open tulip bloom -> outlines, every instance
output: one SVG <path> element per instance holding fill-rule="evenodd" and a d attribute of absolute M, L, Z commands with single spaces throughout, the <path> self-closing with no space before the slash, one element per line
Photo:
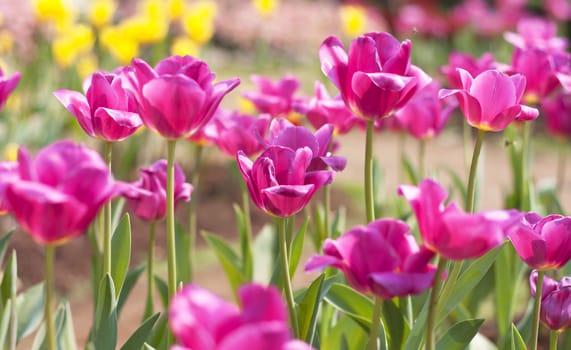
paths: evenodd
<path fill-rule="evenodd" d="M 274 117 L 280 116 L 285 117 L 291 112 L 294 101 L 294 94 L 299 88 L 300 84 L 298 79 L 292 76 L 287 76 L 275 82 L 268 78 L 254 74 L 251 78 L 252 82 L 258 87 L 259 91 L 247 91 L 242 94 L 247 100 L 251 101 L 259 112 L 268 114 Z"/>
<path fill-rule="evenodd" d="M 560 332 L 571 327 L 571 277 L 564 277 L 558 282 L 544 275 L 541 293 L 541 302 L 540 321 L 552 330 Z M 530 275 L 529 281 L 531 297 L 534 297 L 537 292 L 537 287 L 538 271 L 534 270 Z"/>

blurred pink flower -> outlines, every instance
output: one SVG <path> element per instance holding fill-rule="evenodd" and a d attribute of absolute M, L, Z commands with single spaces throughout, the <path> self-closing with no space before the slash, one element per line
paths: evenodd
<path fill-rule="evenodd" d="M 550 16 L 559 21 L 566 21 L 571 20 L 571 3 L 567 0 L 544 0 L 543 5 L 545 10 Z"/>
<path fill-rule="evenodd" d="M 541 301 L 540 320 L 551 329 L 555 331 L 562 331 L 571 327 L 571 277 L 564 277 L 558 282 L 544 275 L 541 296 Z M 530 287 L 530 295 L 535 298 L 538 274 L 538 270 L 534 270 L 530 275 L 529 281 Z"/>
<path fill-rule="evenodd" d="M 452 52 L 449 56 L 449 60 L 448 65 L 445 65 L 440 68 L 440 72 L 444 75 L 447 80 L 449 87 L 454 89 L 458 89 L 462 88 L 462 83 L 457 68 L 461 68 L 467 71 L 470 75 L 474 77 L 487 70 L 497 68 L 497 64 L 492 53 L 486 52 L 480 58 L 476 58 L 469 54 L 458 52 Z"/>
<path fill-rule="evenodd" d="M 3 71 L 0 68 L 0 109 L 2 107 L 10 95 L 19 83 L 21 76 L 19 72 L 14 73 L 11 77 L 5 76 Z"/>
<path fill-rule="evenodd" d="M 450 33 L 450 27 L 446 19 L 436 11 L 426 7 L 414 4 L 408 4 L 400 7 L 395 23 L 396 31 L 399 33 L 410 34 L 418 32 L 421 34 L 428 35 L 439 38 L 444 38 Z"/>
<path fill-rule="evenodd" d="M 517 33 L 511 32 L 504 32 L 504 39 L 519 49 L 525 49 L 534 48 L 544 50 L 550 52 L 565 51 L 568 45 L 567 39 L 556 36 L 557 32 L 557 26 L 555 23 L 539 17 L 533 17 L 529 18 L 524 18 L 519 21 L 517 25 Z"/>
<path fill-rule="evenodd" d="M 274 82 L 270 78 L 257 75 L 252 75 L 251 79 L 257 87 L 258 91 L 247 91 L 242 93 L 243 97 L 251 101 L 259 112 L 269 114 L 273 117 L 281 116 L 286 117 L 291 113 L 294 100 L 294 95 L 299 88 L 299 80 L 295 77 L 291 76 L 287 76 Z"/>
<path fill-rule="evenodd" d="M 544 114 L 548 132 L 552 135 L 565 138 L 571 138 L 571 95 L 560 93 L 553 98 L 541 100 L 541 108 Z"/>
<path fill-rule="evenodd" d="M 18 180 L 19 176 L 18 163 L 10 161 L 4 161 L 0 163 L 0 214 L 4 213 L 9 212 L 9 205 L 6 199 L 6 188 L 12 180 Z"/>

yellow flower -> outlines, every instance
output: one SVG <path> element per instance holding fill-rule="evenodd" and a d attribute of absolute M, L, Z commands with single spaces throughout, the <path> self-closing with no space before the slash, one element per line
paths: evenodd
<path fill-rule="evenodd" d="M 277 8 L 279 4 L 279 0 L 253 0 L 253 5 L 256 11 L 263 16 L 269 16 L 273 14 Z"/>
<path fill-rule="evenodd" d="M 60 33 L 55 39 L 52 44 L 52 52 L 57 64 L 64 68 L 66 68 L 74 64 L 78 57 L 81 55 L 91 51 L 94 44 L 94 35 L 92 30 L 89 26 L 82 24 L 76 24 L 71 30 L 64 33 Z"/>
<path fill-rule="evenodd" d="M 257 113 L 257 111 L 255 105 L 249 100 L 242 97 L 240 97 L 238 101 L 239 109 L 241 113 L 246 114 L 253 115 Z"/>
<path fill-rule="evenodd" d="M 145 0 L 142 4 L 139 13 L 140 16 L 153 18 L 154 19 L 163 19 L 163 20 L 167 19 L 168 11 L 167 13 L 167 8 L 162 0 Z"/>
<path fill-rule="evenodd" d="M 138 56 L 139 52 L 139 43 L 131 37 L 126 34 L 123 28 L 114 26 L 103 27 L 100 37 L 101 46 L 106 49 L 122 64 L 128 64 L 133 58 Z"/>
<path fill-rule="evenodd" d="M 183 21 L 182 25 L 187 35 L 194 41 L 200 45 L 204 44 L 211 40 L 215 30 L 214 20 L 217 12 L 217 7 L 215 2 L 206 0 L 196 2 L 189 6 L 182 20 Z"/>
<path fill-rule="evenodd" d="M 342 5 L 340 8 L 340 15 L 342 27 L 343 32 L 350 37 L 354 37 L 364 33 L 366 31 L 367 17 L 366 9 L 364 7 L 357 5 Z"/>
<path fill-rule="evenodd" d="M 88 77 L 98 69 L 98 63 L 97 58 L 94 54 L 90 53 L 82 56 L 79 59 L 76 67 L 78 75 L 82 80 Z"/>
<path fill-rule="evenodd" d="M 9 143 L 5 145 L 3 152 L 4 160 L 9 161 L 16 161 L 18 153 L 19 145 L 18 145 L 14 143 Z"/>
<path fill-rule="evenodd" d="M 187 55 L 193 56 L 195 57 L 199 55 L 200 47 L 198 44 L 191 39 L 185 36 L 181 36 L 174 38 L 171 48 L 171 55 L 178 55 L 182 56 Z"/>
<path fill-rule="evenodd" d="M 9 31 L 4 29 L 5 30 L 0 30 L 0 54 L 6 54 L 11 53 L 14 45 L 14 38 L 13 34 Z"/>
<path fill-rule="evenodd" d="M 183 14 L 185 11 L 185 1 L 183 0 L 169 0 L 168 5 L 168 14 L 172 21 L 173 20 L 177 20 L 181 19 Z"/>
<path fill-rule="evenodd" d="M 58 30 L 63 30 L 68 27 L 69 27 L 70 23 L 74 23 L 75 21 L 76 14 L 71 3 L 66 0 L 34 0 L 34 8 L 36 16 L 40 22 L 51 23 L 55 23 Z"/>
<path fill-rule="evenodd" d="M 91 4 L 88 15 L 89 20 L 95 27 L 100 28 L 108 24 L 112 21 L 114 14 L 117 8 L 117 4 L 112 0 L 94 0 Z"/>
<path fill-rule="evenodd" d="M 125 19 L 119 26 L 122 28 L 123 33 L 131 39 L 141 44 L 148 44 L 160 42 L 165 38 L 168 32 L 168 22 L 163 18 L 157 18 L 149 16 L 139 15 Z"/>

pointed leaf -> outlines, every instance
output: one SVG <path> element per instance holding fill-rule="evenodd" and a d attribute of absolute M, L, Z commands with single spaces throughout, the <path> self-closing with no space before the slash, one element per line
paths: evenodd
<path fill-rule="evenodd" d="M 168 308 L 168 286 L 167 282 L 163 279 L 156 275 L 155 276 L 155 286 L 158 292 L 161 299 L 162 304 L 165 309 Z"/>
<path fill-rule="evenodd" d="M 17 270 L 17 259 L 16 252 L 17 251 L 13 250 L 4 269 L 4 273 L 2 277 L 2 281 L 0 285 L 0 295 L 3 306 L 9 300 L 16 296 Z"/>
<path fill-rule="evenodd" d="M 190 282 L 191 278 L 191 273 L 190 258 L 189 256 L 190 252 L 189 248 L 190 242 L 190 236 L 179 223 L 176 223 L 175 228 L 175 243 L 176 257 L 177 279 L 185 283 Z"/>
<path fill-rule="evenodd" d="M 113 280 L 109 274 L 107 274 L 101 279 L 98 296 L 99 296 L 95 312 L 95 330 L 93 339 L 95 349 L 98 350 L 114 349 L 117 341 L 117 319 L 115 291 Z"/>
<path fill-rule="evenodd" d="M 526 350 L 527 348 L 524 340 L 523 339 L 516 326 L 512 323 L 511 330 L 511 349 L 514 350 Z"/>
<path fill-rule="evenodd" d="M 8 245 L 9 241 L 14 233 L 16 231 L 12 230 L 0 238 L 0 264 L 1 264 L 4 258 Z"/>
<path fill-rule="evenodd" d="M 142 264 L 128 271 L 124 280 L 122 288 L 118 298 L 117 305 L 117 313 L 119 316 L 127 299 L 132 290 L 142 273 L 145 269 L 145 264 Z"/>
<path fill-rule="evenodd" d="M 111 248 L 111 257 L 112 261 L 111 272 L 115 288 L 116 296 L 119 296 L 129 267 L 131 252 L 131 226 L 129 214 L 126 213 L 115 230 L 112 237 Z"/>
<path fill-rule="evenodd" d="M 168 321 L 164 312 L 159 318 L 146 344 L 147 345 L 152 346 L 152 348 L 161 349 L 166 349 L 166 343 L 168 331 Z"/>
<path fill-rule="evenodd" d="M 203 232 L 203 236 L 211 248 L 215 253 L 224 270 L 232 289 L 234 295 L 236 295 L 238 287 L 242 284 L 246 282 L 246 278 L 242 274 L 242 264 L 241 260 L 230 246 L 228 243 L 216 236 L 207 232 Z"/>
<path fill-rule="evenodd" d="M 253 276 L 254 281 L 265 284 L 269 283 L 275 267 L 274 266 L 277 256 L 277 237 L 272 226 L 268 224 L 263 226 L 254 239 L 253 248 L 254 269 Z"/>
<path fill-rule="evenodd" d="M 312 282 L 303 295 L 303 297 L 296 303 L 299 311 L 297 311 L 300 335 L 300 338 L 311 344 L 314 338 L 318 311 L 322 296 L 321 294 L 323 282 L 325 278 L 325 274 L 321 274 L 317 279 Z"/>
<path fill-rule="evenodd" d="M 56 317 L 56 324 L 58 327 L 56 330 L 56 338 L 58 345 L 59 349 L 73 350 L 77 348 L 76 343 L 77 345 L 73 323 L 71 309 L 68 301 L 63 301 L 58 310 Z M 57 322 L 59 314 L 61 322 Z"/>
<path fill-rule="evenodd" d="M 124 344 L 121 348 L 121 350 L 139 349 L 143 346 L 150 334 L 152 330 L 155 323 L 159 317 L 161 313 L 156 313 L 145 320 L 139 327 Z"/>
<path fill-rule="evenodd" d="M 344 284 L 338 283 L 334 283 L 325 296 L 325 300 L 339 310 L 348 315 L 360 324 L 368 334 L 371 325 L 373 302 L 364 295 Z"/>
<path fill-rule="evenodd" d="M 11 316 L 12 306 L 11 300 L 7 300 L 6 304 L 0 318 L 0 344 L 2 344 L 2 348 L 8 344 L 9 342 L 9 335 L 8 333 L 10 321 Z"/>
<path fill-rule="evenodd" d="M 309 217 L 307 217 L 303 224 L 299 229 L 293 241 L 290 256 L 289 265 L 290 263 L 289 270 L 290 278 L 292 278 L 295 273 L 303 252 L 305 234 L 308 226 L 309 221 Z"/>
<path fill-rule="evenodd" d="M 419 175 L 414 168 L 409 158 L 405 155 L 404 154 L 401 160 L 402 162 L 402 168 L 410 184 L 415 185 L 419 183 Z"/>
<path fill-rule="evenodd" d="M 245 216 L 249 214 L 246 214 L 238 205 L 234 204 L 233 207 L 236 218 L 236 223 L 238 231 L 239 236 L 240 248 L 242 260 L 242 274 L 247 281 L 251 281 L 253 278 L 253 264 L 252 241 L 251 234 L 248 230 L 247 220 L 251 219 Z"/>
<path fill-rule="evenodd" d="M 18 341 L 30 334 L 39 326 L 43 318 L 44 308 L 44 283 L 40 283 L 27 289 L 24 293 L 20 294 L 17 298 L 18 329 L 17 336 Z"/>
<path fill-rule="evenodd" d="M 459 322 L 452 326 L 437 343 L 436 347 L 437 349 L 458 350 L 464 350 L 477 333 L 480 327 L 483 323 L 485 319 L 472 319 Z"/>
<path fill-rule="evenodd" d="M 384 300 L 382 308 L 382 319 L 386 333 L 386 336 L 389 349 L 402 349 L 409 327 L 405 319 L 403 314 L 399 308 L 394 302 L 393 300 Z"/>

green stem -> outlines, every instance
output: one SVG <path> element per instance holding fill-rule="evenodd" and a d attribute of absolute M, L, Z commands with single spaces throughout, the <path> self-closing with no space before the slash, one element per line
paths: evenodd
<path fill-rule="evenodd" d="M 170 304 L 170 301 L 176 292 L 177 282 L 176 259 L 175 225 L 174 200 L 174 161 L 176 140 L 167 140 L 167 176 L 166 221 L 167 259 L 168 281 L 168 293 L 167 304 Z M 167 348 L 173 343 L 173 335 L 168 331 L 167 342 Z"/>
<path fill-rule="evenodd" d="M 204 147 L 199 144 L 194 144 L 194 165 L 189 179 L 195 190 L 193 191 L 189 205 L 189 239 L 188 243 L 189 249 L 188 260 L 190 275 L 190 280 L 192 280 L 193 273 L 195 245 L 197 233 L 197 212 L 196 207 L 199 200 L 198 190 L 200 181 L 200 172 L 202 165 L 203 153 Z"/>
<path fill-rule="evenodd" d="M 239 180 L 241 188 L 242 202 L 242 207 L 244 216 L 245 232 L 244 238 L 244 242 L 242 242 L 242 257 L 247 278 L 250 279 L 253 275 L 252 231 L 250 208 L 249 202 L 250 198 L 246 183 L 240 176 Z"/>
<path fill-rule="evenodd" d="M 534 304 L 533 314 L 532 329 L 531 343 L 530 350 L 537 350 L 538 342 L 539 329 L 539 325 L 541 305 L 541 301 L 543 282 L 545 271 L 541 270 L 538 270 L 537 280 L 536 285 L 536 292 Z"/>
<path fill-rule="evenodd" d="M 103 265 L 104 263 L 102 275 L 111 274 L 112 259 L 111 258 L 111 210 L 112 212 L 111 204 L 110 200 L 104 207 L 104 240 Z M 108 166 L 110 172 L 111 172 L 112 154 L 112 142 L 105 142 L 105 159 Z"/>
<path fill-rule="evenodd" d="M 281 218 L 279 224 L 279 246 L 281 259 L 282 275 L 285 296 L 287 303 L 290 316 L 291 327 L 292 327 L 295 338 L 299 338 L 299 329 L 298 322 L 295 310 L 295 304 L 292 285 L 289 270 L 289 259 L 288 246 L 286 236 L 286 218 Z"/>
<path fill-rule="evenodd" d="M 551 329 L 550 334 L 549 350 L 557 350 L 558 340 L 559 332 L 552 330 Z"/>
<path fill-rule="evenodd" d="M 527 122 L 523 122 L 523 130 L 521 150 L 520 169 L 522 181 L 521 182 L 521 187 L 520 191 L 521 195 L 520 210 L 525 211 L 531 210 L 530 196 L 529 192 L 528 179 L 529 176 L 528 171 L 529 167 L 528 166 L 529 157 L 530 145 L 531 123 Z"/>
<path fill-rule="evenodd" d="M 439 261 L 436 273 L 434 279 L 432 290 L 430 296 L 429 302 L 429 306 L 426 324 L 426 350 L 435 350 L 435 318 L 437 311 L 438 301 L 438 297 L 440 293 L 441 282 L 447 260 L 441 257 Z"/>
<path fill-rule="evenodd" d="M 321 237 L 324 238 L 320 240 L 320 246 L 326 238 L 332 237 L 332 233 L 331 230 L 329 216 L 330 218 L 331 202 L 331 186 L 324 186 L 323 189 L 323 194 L 324 216 L 324 221 L 325 237 Z"/>
<path fill-rule="evenodd" d="M 367 222 L 373 221 L 375 216 L 374 209 L 373 186 L 373 141 L 374 121 L 368 120 L 367 122 L 366 135 L 365 158 L 365 172 L 364 176 L 365 186 L 365 200 L 366 218 Z"/>
<path fill-rule="evenodd" d="M 466 212 L 474 212 L 474 199 L 476 180 L 478 164 L 479 157 L 481 152 L 485 131 L 480 129 L 478 129 L 477 137 L 472 156 L 472 159 L 470 167 L 465 208 Z"/>
<path fill-rule="evenodd" d="M 55 246 L 49 245 L 45 245 L 45 293 L 44 316 L 44 321 L 46 328 L 46 332 L 47 350 L 56 350 L 56 343 L 54 323 L 52 306 L 54 290 L 54 270 Z"/>
<path fill-rule="evenodd" d="M 383 301 L 381 298 L 375 297 L 375 300 L 371 325 L 369 340 L 368 345 L 368 350 L 378 350 L 378 341 L 377 341 L 379 334 L 379 329 L 381 325 L 381 316 Z"/>
<path fill-rule="evenodd" d="M 149 317 L 153 314 L 154 310 L 154 261 L 155 239 L 155 229 L 156 221 L 151 221 L 149 229 L 149 237 L 147 257 L 147 278 L 148 282 L 147 289 L 147 296 L 144 314 L 143 315 L 143 321 Z"/>

